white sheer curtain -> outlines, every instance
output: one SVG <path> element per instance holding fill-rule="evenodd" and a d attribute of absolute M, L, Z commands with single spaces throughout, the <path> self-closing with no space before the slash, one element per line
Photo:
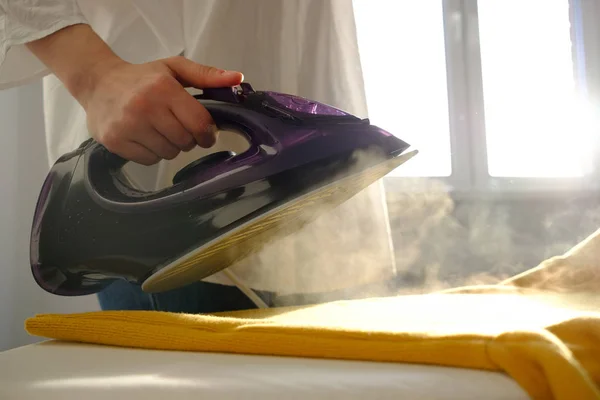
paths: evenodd
<path fill-rule="evenodd" d="M 390 131 L 419 150 L 420 154 L 405 165 L 393 172 L 389 176 L 448 176 L 451 172 L 451 161 L 445 51 L 442 1 L 434 0 L 410 1 L 405 0 L 389 1 L 353 0 L 355 16 L 370 119 L 372 123 Z"/>

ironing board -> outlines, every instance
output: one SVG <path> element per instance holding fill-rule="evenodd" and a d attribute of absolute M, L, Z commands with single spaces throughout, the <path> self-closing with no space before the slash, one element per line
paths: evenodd
<path fill-rule="evenodd" d="M 394 364 L 209 353 L 175 352 L 131 349 L 53 341 L 47 341 L 14 349 L 0 353 L 0 400 L 69 400 L 76 399 L 99 400 L 111 399 L 144 400 L 167 399 L 171 400 L 208 398 L 269 400 L 274 399 L 397 399 L 401 398 L 437 400 L 479 399 L 504 400 L 530 398 L 511 378 L 499 373 L 422 365 Z"/>

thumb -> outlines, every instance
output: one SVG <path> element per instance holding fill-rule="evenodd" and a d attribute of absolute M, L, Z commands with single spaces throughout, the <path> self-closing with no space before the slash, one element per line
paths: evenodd
<path fill-rule="evenodd" d="M 228 87 L 240 84 L 244 78 L 242 72 L 232 71 L 227 71 L 210 66 L 199 64 L 181 56 L 164 59 L 163 61 L 174 73 L 177 80 L 185 87 L 194 87 L 198 89 L 220 87 Z"/>

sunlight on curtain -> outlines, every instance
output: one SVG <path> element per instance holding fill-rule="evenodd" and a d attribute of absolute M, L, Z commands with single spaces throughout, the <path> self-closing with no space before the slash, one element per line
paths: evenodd
<path fill-rule="evenodd" d="M 420 151 L 419 155 L 389 175 L 391 176 L 448 176 L 451 172 L 451 161 L 445 52 L 442 7 L 442 1 L 388 1 L 354 0 L 359 45 L 365 82 L 370 121 L 404 140 Z"/>

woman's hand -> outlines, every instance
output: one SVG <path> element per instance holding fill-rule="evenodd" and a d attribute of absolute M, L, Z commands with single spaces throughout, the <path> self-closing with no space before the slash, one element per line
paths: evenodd
<path fill-rule="evenodd" d="M 87 114 L 88 128 L 92 136 L 110 151 L 130 160 L 146 165 L 155 163 L 162 159 L 172 160 L 182 151 L 189 151 L 197 145 L 207 148 L 212 146 L 216 140 L 216 128 L 208 111 L 185 90 L 183 86 L 192 86 L 198 88 L 233 86 L 242 82 L 242 75 L 237 72 L 229 72 L 197 64 L 182 57 L 174 57 L 143 64 L 131 64 L 123 62 L 112 64 L 107 68 L 95 70 L 93 83 L 88 90 L 81 92 L 78 97 Z"/>
<path fill-rule="evenodd" d="M 116 56 L 88 25 L 79 24 L 68 27 L 28 44 L 28 48 L 53 71 L 86 111 L 88 130 L 93 137 L 110 151 L 128 160 L 149 166 L 163 159 L 173 159 L 182 151 L 189 151 L 197 145 L 210 148 L 214 143 L 216 131 L 212 118 L 205 108 L 186 91 L 184 87 L 206 88 L 234 86 L 242 82 L 243 76 L 240 72 L 225 71 L 212 67 L 201 65 L 179 56 L 141 64 L 131 64 Z"/>

